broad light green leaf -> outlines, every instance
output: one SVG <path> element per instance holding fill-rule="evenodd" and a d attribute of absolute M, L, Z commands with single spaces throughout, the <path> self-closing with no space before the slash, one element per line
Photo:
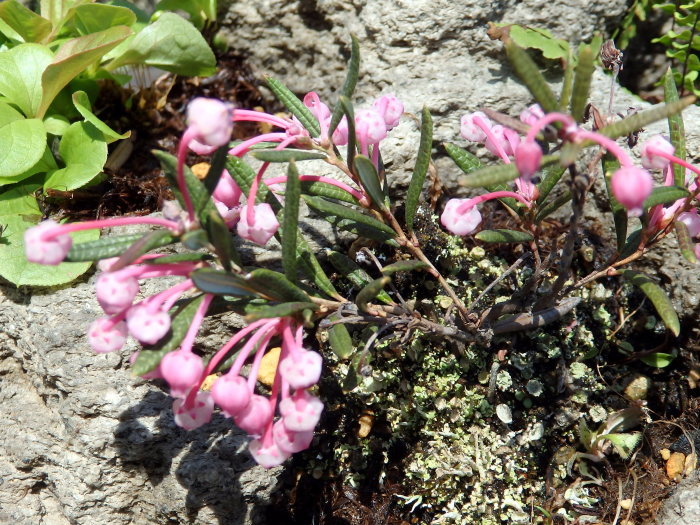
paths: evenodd
<path fill-rule="evenodd" d="M 351 53 L 345 80 L 341 90 L 340 95 L 349 100 L 351 99 L 359 77 L 360 59 L 360 48 L 358 39 L 355 35 L 351 35 Z M 344 113 L 343 106 L 339 100 L 335 106 L 332 115 L 329 130 L 329 134 L 331 137 L 340 122 Z"/>
<path fill-rule="evenodd" d="M 484 242 L 491 243 L 520 243 L 532 241 L 533 237 L 530 233 L 504 229 L 496 229 L 494 230 L 483 230 L 476 234 L 475 238 Z"/>
<path fill-rule="evenodd" d="M 46 149 L 46 132 L 42 121 L 38 119 L 23 119 L 13 121 L 0 128 L 0 183 L 4 177 L 12 177 L 26 172 L 39 162 Z"/>
<path fill-rule="evenodd" d="M 18 111 L 7 103 L 3 101 L 0 101 L 0 128 L 12 122 L 19 120 L 23 120 L 24 116 Z"/>
<path fill-rule="evenodd" d="M 33 195 L 38 186 L 34 185 L 25 185 L 0 194 L 0 224 L 5 226 L 3 241 L 0 245 L 0 276 L 18 286 L 51 286 L 63 284 L 73 280 L 88 270 L 91 264 L 83 262 L 77 263 L 64 262 L 56 266 L 46 266 L 28 262 L 25 255 L 24 246 L 24 233 L 30 227 L 36 225 L 41 215 L 39 208 Z M 93 240 L 99 238 L 99 230 L 87 230 L 70 234 L 75 243 Z"/>
<path fill-rule="evenodd" d="M 125 26 L 117 26 L 106 30 L 66 41 L 59 48 L 50 64 L 46 67 L 41 77 L 42 95 L 41 102 L 36 112 L 37 117 L 43 118 L 48 108 L 60 91 L 74 78 L 90 66 L 98 62 L 102 56 L 128 37 L 132 33 L 131 29 Z"/>
<path fill-rule="evenodd" d="M 660 286 L 649 277 L 640 272 L 629 270 L 625 270 L 620 273 L 626 280 L 641 290 L 653 304 L 657 312 L 668 329 L 677 337 L 680 332 L 680 322 L 671 302 L 666 294 Z"/>
<path fill-rule="evenodd" d="M 10 177 L 0 177 L 0 186 L 22 181 L 39 173 L 47 173 L 58 168 L 53 154 L 48 145 L 45 145 L 44 153 L 38 162 L 25 171 Z"/>
<path fill-rule="evenodd" d="M 682 160 L 686 160 L 685 130 L 681 112 L 668 116 L 667 118 L 671 142 L 675 149 L 674 155 Z M 671 68 L 669 67 L 663 79 L 664 87 L 664 100 L 666 104 L 673 103 L 679 100 L 679 96 L 678 92 Z M 674 184 L 677 186 L 685 186 L 685 168 L 677 164 L 673 163 L 674 177 Z"/>
<path fill-rule="evenodd" d="M 597 438 L 602 439 L 607 439 L 612 443 L 615 450 L 622 459 L 628 459 L 635 447 L 640 443 L 642 434 L 639 432 L 633 432 L 631 433 L 614 433 L 602 435 Z"/>
<path fill-rule="evenodd" d="M 275 96 L 299 121 L 305 129 L 309 132 L 312 137 L 318 137 L 320 133 L 320 127 L 318 122 L 311 112 L 296 95 L 289 90 L 282 82 L 271 77 L 266 77 L 265 79 L 268 86 Z"/>
<path fill-rule="evenodd" d="M 58 136 L 62 136 L 68 129 L 70 125 L 70 121 L 65 117 L 61 115 L 57 114 L 53 114 L 46 116 L 43 120 L 44 126 L 48 134 Z"/>
<path fill-rule="evenodd" d="M 102 133 L 108 145 L 116 140 L 127 139 L 131 134 L 130 130 L 123 134 L 120 134 L 113 130 L 92 112 L 90 101 L 87 95 L 84 91 L 77 91 L 72 94 L 72 99 L 76 109 L 86 121 L 90 123 Z"/>
<path fill-rule="evenodd" d="M 33 117 L 37 115 L 41 103 L 42 95 L 41 76 L 52 61 L 53 55 L 47 47 L 32 43 L 19 45 L 9 50 L 0 52 L 0 94 L 6 96 L 9 102 L 16 104 L 26 117 Z"/>
<path fill-rule="evenodd" d="M 44 185 L 44 189 L 57 189 L 65 191 L 69 191 L 85 185 L 102 171 L 107 158 L 107 145 L 101 132 L 94 126 L 88 122 L 77 122 L 72 124 L 64 134 L 59 145 L 59 152 L 62 160 L 66 164 L 65 168 L 57 170 L 50 174 Z"/>
<path fill-rule="evenodd" d="M 119 67 L 132 64 L 143 64 L 159 68 L 177 74 L 189 76 L 209 76 L 216 72 L 216 60 L 213 53 L 199 31 L 188 21 L 174 13 L 166 12 L 161 15 L 158 20 L 146 27 L 130 40 L 124 53 L 112 60 L 106 67 L 111 71 Z"/>
<path fill-rule="evenodd" d="M 160 11 L 176 11 L 180 10 L 185 12 L 190 16 L 190 20 L 197 28 L 201 29 L 205 25 L 206 21 L 216 21 L 217 11 L 217 4 L 216 0 L 161 0 L 156 6 L 154 10 L 156 14 Z"/>
<path fill-rule="evenodd" d="M 416 211 L 418 208 L 419 200 L 428 170 L 430 162 L 432 147 L 433 124 L 431 115 L 427 107 L 423 107 L 421 118 L 421 132 L 419 146 L 416 161 L 407 193 L 405 207 L 405 222 L 408 230 L 412 231 Z"/>
<path fill-rule="evenodd" d="M 71 8 L 78 5 L 86 3 L 91 0 L 40 0 L 40 12 L 41 16 L 51 21 L 52 25 L 55 27 L 59 27 L 62 20 L 69 10 Z"/>
<path fill-rule="evenodd" d="M 132 26 L 137 20 L 136 14 L 129 8 L 111 5 L 93 3 L 89 3 L 71 8 L 67 14 L 65 27 L 75 30 L 79 35 L 85 35 L 102 31 L 117 26 Z"/>
<path fill-rule="evenodd" d="M 657 352 L 641 357 L 640 360 L 650 366 L 658 368 L 663 368 L 669 365 L 676 357 L 672 354 Z"/>
<path fill-rule="evenodd" d="M 0 18 L 26 42 L 39 42 L 47 36 L 51 32 L 52 26 L 50 21 L 42 17 L 18 2 L 14 0 L 5 0 L 0 5 Z"/>
<path fill-rule="evenodd" d="M 285 194 L 285 203 L 283 211 L 282 233 L 281 236 L 282 260 L 285 276 L 293 283 L 297 281 L 296 263 L 299 205 L 301 195 L 299 175 L 295 162 L 291 161 L 288 167 Z"/>
<path fill-rule="evenodd" d="M 539 49 L 545 58 L 552 59 L 560 59 L 568 56 L 569 46 L 567 41 L 555 38 L 548 30 L 535 28 L 523 27 L 515 24 L 510 27 L 509 34 L 515 43 L 524 48 L 532 48 Z"/>

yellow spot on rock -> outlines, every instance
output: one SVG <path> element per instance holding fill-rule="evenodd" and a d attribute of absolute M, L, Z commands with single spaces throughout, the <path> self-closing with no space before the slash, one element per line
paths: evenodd
<path fill-rule="evenodd" d="M 272 388 L 281 352 L 281 347 L 276 347 L 269 350 L 262 358 L 258 374 L 258 381 L 267 386 Z"/>

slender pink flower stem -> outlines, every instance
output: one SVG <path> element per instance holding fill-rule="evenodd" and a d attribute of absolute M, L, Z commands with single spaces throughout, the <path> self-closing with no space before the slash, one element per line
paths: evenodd
<path fill-rule="evenodd" d="M 510 159 L 503 148 L 499 142 L 493 134 L 490 127 L 488 125 L 483 119 L 478 116 L 473 117 L 473 121 L 485 134 L 487 138 L 494 146 L 498 152 L 498 156 L 502 159 L 504 163 L 508 164 L 512 163 Z"/>
<path fill-rule="evenodd" d="M 41 236 L 42 240 L 49 240 L 56 236 L 71 232 L 112 227 L 141 224 L 148 224 L 166 227 L 176 233 L 180 232 L 180 225 L 176 222 L 161 218 L 153 217 L 119 217 L 115 218 L 62 224 L 57 227 L 47 231 Z"/>
<path fill-rule="evenodd" d="M 379 170 L 379 145 L 375 143 L 372 148 L 371 160 L 378 173 Z"/>
<path fill-rule="evenodd" d="M 632 158 L 613 140 L 598 133 L 582 130 L 578 130 L 575 135 L 576 139 L 591 140 L 597 143 L 606 150 L 613 154 L 618 160 L 622 166 L 628 168 L 633 166 Z"/>
<path fill-rule="evenodd" d="M 283 343 L 292 359 L 295 363 L 299 361 L 299 347 L 297 346 L 297 342 L 292 331 L 291 325 L 288 321 L 283 325 L 282 331 Z"/>
<path fill-rule="evenodd" d="M 673 170 L 671 164 L 670 164 L 665 167 L 666 172 L 664 181 L 664 185 L 667 186 L 673 186 L 675 183 Z"/>
<path fill-rule="evenodd" d="M 532 125 L 528 131 L 525 140 L 532 143 L 539 132 L 546 126 L 558 121 L 568 127 L 575 127 L 576 123 L 572 117 L 562 113 L 553 112 L 547 114 Z"/>
<path fill-rule="evenodd" d="M 658 156 L 666 159 L 685 168 L 690 170 L 696 174 L 700 176 L 700 168 L 697 167 L 679 158 L 665 152 L 661 150 L 651 147 L 647 147 L 647 153 L 649 154 Z"/>
<path fill-rule="evenodd" d="M 271 409 L 271 413 L 274 415 L 278 400 L 278 396 L 280 388 L 281 376 L 277 370 L 273 383 L 270 395 L 269 401 Z M 274 417 L 269 422 L 264 433 L 262 441 L 263 447 L 268 447 L 272 445 L 273 439 L 272 426 L 273 428 Z"/>
<path fill-rule="evenodd" d="M 263 175 L 267 169 L 270 163 L 268 162 L 264 162 L 258 171 L 256 176 L 252 182 L 247 201 L 246 218 L 249 225 L 253 225 L 255 221 L 255 214 L 254 209 L 258 188 Z M 283 149 L 295 140 L 295 137 L 288 137 L 287 139 L 282 141 L 274 150 L 281 150 Z"/>
<path fill-rule="evenodd" d="M 229 151 L 229 155 L 241 157 L 246 153 L 247 153 L 251 146 L 261 142 L 278 142 L 284 140 L 288 134 L 281 132 L 271 133 L 256 136 L 237 145 Z"/>
<path fill-rule="evenodd" d="M 497 191 L 482 195 L 469 199 L 460 205 L 457 209 L 458 214 L 464 213 L 474 206 L 483 202 L 494 199 L 503 198 L 513 198 L 519 201 L 529 207 L 531 206 L 531 201 L 518 193 L 507 191 Z"/>
<path fill-rule="evenodd" d="M 179 188 L 183 198 L 190 222 L 193 222 L 195 218 L 194 210 L 190 195 L 186 185 L 183 168 L 185 161 L 189 143 L 197 137 L 197 131 L 192 127 L 188 127 L 182 137 L 178 148 L 177 157 L 177 180 Z"/>
<path fill-rule="evenodd" d="M 209 306 L 214 296 L 213 294 L 205 294 L 193 317 L 185 336 L 180 345 L 180 351 L 191 352 L 197 333 L 205 316 Z"/>
<path fill-rule="evenodd" d="M 301 181 L 312 182 L 322 182 L 336 187 L 348 193 L 360 202 L 366 197 L 362 193 L 346 184 L 342 182 L 329 177 L 313 175 L 300 175 L 299 178 Z M 287 177 L 285 176 L 280 176 L 262 180 L 268 186 L 272 186 L 277 184 L 286 183 Z"/>
<path fill-rule="evenodd" d="M 248 377 L 248 386 L 251 391 L 253 390 L 257 381 L 259 371 L 262 359 L 269 343 L 275 333 L 272 329 L 265 334 L 265 335 L 260 342 Z"/>
<path fill-rule="evenodd" d="M 166 311 L 176 302 L 183 293 L 189 289 L 194 287 L 193 282 L 189 279 L 184 281 L 155 295 L 149 297 L 143 300 L 138 303 L 146 306 L 151 313 L 162 308 Z"/>
<path fill-rule="evenodd" d="M 235 109 L 233 115 L 233 121 L 263 122 L 271 124 L 284 129 L 288 128 L 293 124 L 282 118 L 267 113 L 249 110 L 245 110 Z"/>

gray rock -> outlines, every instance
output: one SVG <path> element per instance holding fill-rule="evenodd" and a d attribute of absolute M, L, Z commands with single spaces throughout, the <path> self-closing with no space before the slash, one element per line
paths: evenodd
<path fill-rule="evenodd" d="M 663 504 L 660 511 L 657 515 L 656 522 L 659 525 L 694 525 L 700 522 L 700 474 L 696 471 L 693 475 L 682 481 L 668 499 Z"/>

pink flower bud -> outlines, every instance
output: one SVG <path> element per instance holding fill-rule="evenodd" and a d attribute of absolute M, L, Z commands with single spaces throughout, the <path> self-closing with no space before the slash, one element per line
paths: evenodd
<path fill-rule="evenodd" d="M 139 291 L 139 285 L 138 280 L 127 272 L 122 271 L 102 273 L 97 279 L 96 284 L 96 296 L 99 303 L 106 314 L 116 314 L 131 306 L 135 297 Z"/>
<path fill-rule="evenodd" d="M 61 225 L 50 219 L 26 230 L 24 236 L 26 259 L 31 262 L 46 265 L 57 265 L 64 260 L 72 245 L 72 238 L 67 234 L 52 234 L 61 230 Z"/>
<path fill-rule="evenodd" d="M 248 405 L 240 412 L 234 416 L 234 420 L 237 426 L 252 436 L 258 436 L 263 434 L 266 426 L 272 419 L 273 415 L 273 411 L 269 401 L 266 397 L 257 394 L 253 394 Z"/>
<path fill-rule="evenodd" d="M 90 326 L 87 333 L 89 344 L 96 353 L 109 353 L 120 349 L 125 345 L 127 334 L 127 328 L 126 323 L 122 321 L 115 323 L 109 317 L 103 317 L 95 320 Z"/>
<path fill-rule="evenodd" d="M 302 348 L 293 352 L 280 361 L 278 368 L 280 374 L 289 384 L 292 388 L 297 389 L 307 388 L 317 383 L 320 377 L 322 366 L 322 356 L 316 352 L 306 350 Z"/>
<path fill-rule="evenodd" d="M 392 94 L 388 94 L 380 97 L 374 101 L 373 106 L 374 110 L 384 119 L 387 129 L 391 130 L 398 125 L 400 118 L 404 111 L 404 107 L 400 100 Z"/>
<path fill-rule="evenodd" d="M 252 224 L 248 223 L 247 205 L 244 205 L 241 210 L 240 221 L 237 226 L 237 230 L 240 237 L 256 243 L 262 246 L 266 244 L 279 228 L 279 223 L 270 205 L 265 203 L 255 205 L 254 212 L 254 220 Z"/>
<path fill-rule="evenodd" d="M 678 215 L 677 220 L 684 223 L 687 227 L 689 233 L 691 237 L 700 237 L 700 216 L 696 208 L 689 211 L 682 213 Z"/>
<path fill-rule="evenodd" d="M 646 170 L 633 166 L 619 168 L 612 176 L 611 185 L 613 194 L 618 201 L 627 209 L 630 216 L 640 216 L 642 213 L 642 206 L 647 197 L 651 194 L 653 187 L 653 181 L 651 176 Z"/>
<path fill-rule="evenodd" d="M 517 148 L 515 152 L 515 163 L 518 170 L 522 177 L 529 181 L 531 178 L 539 169 L 543 153 L 539 145 L 535 142 L 523 141 Z"/>
<path fill-rule="evenodd" d="M 175 399 L 173 405 L 174 421 L 178 426 L 187 430 L 193 430 L 209 422 L 212 416 L 214 405 L 211 395 L 207 392 L 200 391 L 195 395 L 194 406 L 190 408 L 186 408 L 184 399 Z"/>
<path fill-rule="evenodd" d="M 544 117 L 544 112 L 541 107 L 537 104 L 533 104 L 525 109 L 520 114 L 520 120 L 529 126 L 533 126 L 537 121 Z"/>
<path fill-rule="evenodd" d="M 147 344 L 154 344 L 166 335 L 170 327 L 171 321 L 167 313 L 162 311 L 150 312 L 146 305 L 135 305 L 128 310 L 126 316 L 129 333 L 136 339 L 141 342 Z"/>
<path fill-rule="evenodd" d="M 193 385 L 199 381 L 204 371 L 204 365 L 201 357 L 188 351 L 176 350 L 165 355 L 161 361 L 160 366 L 160 371 L 163 377 L 168 383 L 171 389 L 171 396 L 178 397 L 184 396 Z"/>
<path fill-rule="evenodd" d="M 224 170 L 212 195 L 216 199 L 224 204 L 229 208 L 239 207 L 240 203 L 242 192 L 227 170 Z"/>
<path fill-rule="evenodd" d="M 225 374 L 216 380 L 211 390 L 213 400 L 229 417 L 233 417 L 240 413 L 249 404 L 251 397 L 251 391 L 245 378 L 237 375 L 233 376 L 229 374 Z"/>
<path fill-rule="evenodd" d="M 197 132 L 196 140 L 204 146 L 219 147 L 226 145 L 230 139 L 233 128 L 233 123 L 232 119 L 233 107 L 229 104 L 214 99 L 204 98 L 196 98 L 189 103 L 187 110 L 187 124 Z"/>
<path fill-rule="evenodd" d="M 658 155 L 654 150 L 670 155 L 674 154 L 675 149 L 673 145 L 661 135 L 654 135 L 642 144 L 640 147 L 641 158 L 642 164 L 647 170 L 656 169 L 660 170 L 665 168 L 669 164 L 670 160 Z"/>
<path fill-rule="evenodd" d="M 311 112 L 316 118 L 319 123 L 328 125 L 327 121 L 331 119 L 331 113 L 327 105 L 320 101 L 318 94 L 314 92 L 310 92 L 305 95 L 303 101 L 304 105 L 311 110 Z"/>
<path fill-rule="evenodd" d="M 366 145 L 377 144 L 387 136 L 387 126 L 382 116 L 375 111 L 368 109 L 356 111 L 355 118 L 355 127 L 358 139 L 360 143 Z"/>
<path fill-rule="evenodd" d="M 340 121 L 337 127 L 332 136 L 332 140 L 334 144 L 340 146 L 347 145 L 348 143 L 349 132 L 347 123 L 347 119 L 344 115 Z"/>
<path fill-rule="evenodd" d="M 468 199 L 449 199 L 441 216 L 441 222 L 444 227 L 453 234 L 463 236 L 471 234 L 479 225 L 482 219 L 481 215 L 476 206 L 473 206 L 464 211 L 460 211 L 461 205 L 465 203 Z"/>
<path fill-rule="evenodd" d="M 460 130 L 462 137 L 471 142 L 484 142 L 486 139 L 486 135 L 479 123 L 488 128 L 492 127 L 491 122 L 483 112 L 477 112 L 466 114 L 461 119 L 461 123 Z"/>
<path fill-rule="evenodd" d="M 265 468 L 271 468 L 281 464 L 290 457 L 290 454 L 280 449 L 275 441 L 271 441 L 266 447 L 261 439 L 254 439 L 249 444 L 249 451 L 255 461 L 261 466 Z"/>
<path fill-rule="evenodd" d="M 314 436 L 314 431 L 296 432 L 289 429 L 285 426 L 283 419 L 279 419 L 273 426 L 273 437 L 280 450 L 290 454 L 302 451 L 309 448 Z"/>
<path fill-rule="evenodd" d="M 322 401 L 305 390 L 297 390 L 292 396 L 282 400 L 279 405 L 280 414 L 282 415 L 285 427 L 289 430 L 297 432 L 304 432 L 313 431 L 319 420 L 324 407 Z"/>

